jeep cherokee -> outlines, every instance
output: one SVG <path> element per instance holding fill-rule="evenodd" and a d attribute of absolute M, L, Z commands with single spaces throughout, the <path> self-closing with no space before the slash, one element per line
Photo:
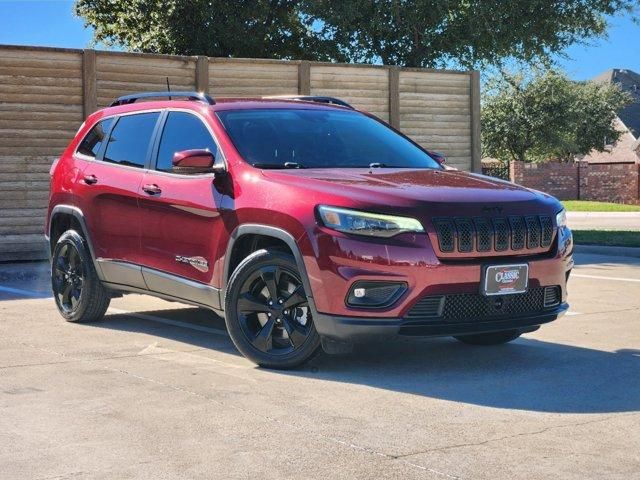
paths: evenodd
<path fill-rule="evenodd" d="M 208 308 L 223 316 L 231 339 L 242 354 L 259 365 L 276 368 L 296 367 L 322 348 L 331 353 L 347 351 L 355 342 L 401 336 L 450 336 L 472 345 L 493 345 L 507 342 L 561 316 L 567 309 L 566 285 L 572 266 L 572 238 L 562 205 L 553 197 L 500 180 L 445 167 L 443 157 L 429 151 L 375 117 L 330 97 L 302 97 L 217 100 L 197 92 L 157 92 L 120 97 L 112 105 L 89 116 L 51 171 L 51 190 L 46 229 L 51 249 L 51 279 L 56 305 L 63 317 L 73 322 L 96 321 L 105 314 L 111 298 L 132 291 Z"/>

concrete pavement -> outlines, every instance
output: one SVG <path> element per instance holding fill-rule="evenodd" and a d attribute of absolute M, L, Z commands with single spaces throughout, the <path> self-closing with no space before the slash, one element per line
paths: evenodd
<path fill-rule="evenodd" d="M 640 212 L 567 212 L 567 220 L 570 228 L 576 230 L 636 230 L 640 231 Z"/>
<path fill-rule="evenodd" d="M 487 348 L 466 346 L 449 339 L 414 340 L 367 346 L 344 358 L 321 355 L 303 368 L 289 373 L 258 369 L 238 355 L 225 333 L 222 320 L 203 310 L 136 295 L 114 300 L 110 314 L 100 323 L 81 325 L 63 322 L 47 295 L 47 282 L 37 271 L 47 270 L 35 263 L 18 281 L 0 280 L 0 374 L 0 475 L 3 479 L 46 478 L 102 479 L 327 478 L 539 479 L 640 478 L 640 259 L 579 254 L 570 285 L 571 314 L 506 346 Z"/>

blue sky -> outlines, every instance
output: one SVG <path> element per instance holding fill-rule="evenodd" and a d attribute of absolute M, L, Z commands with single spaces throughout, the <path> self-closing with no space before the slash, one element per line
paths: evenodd
<path fill-rule="evenodd" d="M 25 0 L 21 1 L 7 0 L 0 0 L 0 44 L 36 45 L 75 48 L 84 48 L 89 46 L 92 36 L 91 30 L 84 28 L 82 20 L 75 17 L 72 12 L 73 0 Z M 566 52 L 570 58 L 566 60 L 560 59 L 560 64 L 572 78 L 579 80 L 588 79 L 610 68 L 627 68 L 640 73 L 640 25 L 633 23 L 630 17 L 623 18 L 617 17 L 610 19 L 609 39 L 592 40 L 589 46 L 576 45 L 569 48 Z"/>

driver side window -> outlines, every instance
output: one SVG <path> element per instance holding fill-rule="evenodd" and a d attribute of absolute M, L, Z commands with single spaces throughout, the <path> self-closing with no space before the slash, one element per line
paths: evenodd
<path fill-rule="evenodd" d="M 172 170 L 172 161 L 175 153 L 186 150 L 201 149 L 205 149 L 213 153 L 214 157 L 217 155 L 217 147 L 209 131 L 200 118 L 192 114 L 185 112 L 169 112 L 163 130 L 160 142 L 156 166 L 156 170 L 168 172 Z"/>

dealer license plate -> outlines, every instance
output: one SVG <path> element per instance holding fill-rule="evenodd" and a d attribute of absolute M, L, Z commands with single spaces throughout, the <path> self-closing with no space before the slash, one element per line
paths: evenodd
<path fill-rule="evenodd" d="M 522 293 L 527 291 L 528 281 L 528 264 L 517 264 L 515 265 L 507 265 L 489 266 L 485 267 L 484 278 L 482 284 L 482 293 L 489 296 L 494 295 L 502 295 Z"/>

